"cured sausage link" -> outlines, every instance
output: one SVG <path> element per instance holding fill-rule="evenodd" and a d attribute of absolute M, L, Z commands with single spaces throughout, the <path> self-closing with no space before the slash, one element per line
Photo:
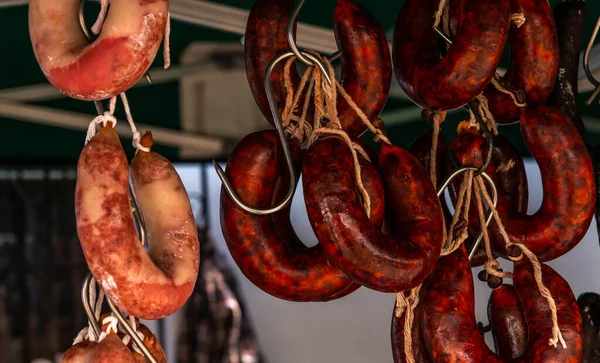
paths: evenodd
<path fill-rule="evenodd" d="M 131 363 L 135 363 L 136 361 L 131 351 L 123 343 L 117 335 L 109 335 L 99 343 L 87 341 L 83 341 L 74 345 L 65 352 L 61 358 L 61 363 L 101 363 L 108 362 Z"/>
<path fill-rule="evenodd" d="M 411 333 L 412 343 L 411 347 L 413 356 L 415 363 L 433 363 L 429 355 L 423 336 L 421 326 L 421 316 L 420 311 L 421 307 L 419 303 L 414 311 L 413 323 Z M 393 358 L 395 363 L 406 363 L 406 359 L 405 348 L 404 327 L 406 315 L 404 314 L 400 317 L 396 317 L 395 310 L 392 317 L 391 335 L 392 341 L 392 348 Z"/>
<path fill-rule="evenodd" d="M 483 0 L 462 0 L 456 4 L 450 5 L 460 7 L 457 12 L 459 19 L 457 34 L 446 54 L 440 59 L 433 45 L 434 40 L 438 37 L 432 28 L 434 19 L 433 15 L 437 9 L 438 0 L 408 0 L 402 6 L 397 17 L 394 33 L 392 54 L 395 73 L 401 87 L 412 101 L 424 108 L 435 110 L 452 110 L 463 106 L 482 93 L 494 75 L 500 61 L 508 35 L 510 12 L 510 0 L 487 1 Z"/>
<path fill-rule="evenodd" d="M 536 106 L 544 103 L 552 91 L 554 86 L 559 65 L 559 50 L 556 27 L 548 0 L 511 0 L 511 11 L 513 15 L 523 15 L 525 19 L 524 24 L 519 24 L 515 21 L 511 21 L 509 36 L 510 50 L 510 63 L 501 83 L 505 83 L 513 88 L 524 92 L 526 102 L 529 107 Z M 489 107 L 497 123 L 507 123 L 518 122 L 521 110 L 515 103 L 511 96 L 500 91 L 490 84 L 484 94 L 488 100 Z"/>
<path fill-rule="evenodd" d="M 568 283 L 556 272 L 549 266 L 542 264 L 542 279 L 544 284 L 549 290 L 555 302 L 559 327 L 563 338 L 566 344 L 566 348 L 562 347 L 559 342 L 557 348 L 549 344 L 553 327 L 548 302 L 540 293 L 536 284 L 532 264 L 525 258 L 515 264 L 513 280 L 521 304 L 523 313 L 527 322 L 529 338 L 527 348 L 519 362 L 570 363 L 579 363 L 582 355 L 583 328 L 582 321 L 576 299 Z"/>
<path fill-rule="evenodd" d="M 336 137 L 321 138 L 309 148 L 303 167 L 303 183 L 305 200 L 310 223 L 325 252 L 333 263 L 360 284 L 372 289 L 385 292 L 405 291 L 420 284 L 431 273 L 439 256 L 443 236 L 442 229 L 442 212 L 439 199 L 426 171 L 419 161 L 406 151 L 393 146 L 382 145 L 378 163 L 383 180 L 386 199 L 386 210 L 389 214 L 392 237 L 382 233 L 380 229 L 369 223 L 356 187 L 353 159 L 349 148 L 344 141 Z"/>
<path fill-rule="evenodd" d="M 153 152 L 139 151 L 132 163 L 132 176 L 134 188 L 148 232 L 149 239 L 148 254 L 140 243 L 135 229 L 129 196 L 129 168 L 127 158 L 113 127 L 103 127 L 84 148 L 79 158 L 76 188 L 76 209 L 77 231 L 85 258 L 92 274 L 111 301 L 126 313 L 147 320 L 157 319 L 170 315 L 181 307 L 190 296 L 197 277 L 199 261 L 199 249 L 197 231 L 190 204 L 184 187 L 175 169 L 165 158 Z"/>
<path fill-rule="evenodd" d="M 581 137 L 572 122 L 556 109 L 548 106 L 540 106 L 536 108 L 529 108 L 522 113 L 520 126 L 526 145 L 539 166 L 542 179 L 543 199 L 540 209 L 532 215 L 516 212 L 504 207 L 504 198 L 500 194 L 498 212 L 511 242 L 526 245 L 542 262 L 552 260 L 566 254 L 581 241 L 588 229 L 593 216 L 596 199 L 596 186 L 591 158 Z M 484 145 L 472 146 L 480 149 L 474 157 L 469 157 L 470 151 L 454 150 L 458 159 L 468 165 L 481 165 Z M 505 242 L 498 229 L 497 224 L 493 223 L 490 228 L 492 245 L 495 251 L 505 256 L 506 250 Z"/>
<path fill-rule="evenodd" d="M 498 194 L 498 200 L 497 209 L 499 213 L 515 215 L 519 216 L 527 212 L 528 202 L 528 190 L 527 179 L 523 159 L 507 139 L 500 135 L 494 135 L 493 140 L 494 147 L 491 160 L 485 172 L 494 180 Z M 458 134 L 450 145 L 449 150 L 461 166 L 467 166 L 480 167 L 487 154 L 487 143 L 485 138 L 474 129 L 467 129 Z M 469 213 L 469 233 L 471 237 L 477 235 L 481 229 L 475 201 L 472 201 Z M 487 259 L 485 248 L 482 243 L 471 260 L 472 266 L 483 265 Z M 450 196 L 455 204 L 458 197 L 459 188 L 463 178 L 459 176 L 450 186 Z M 447 161 L 448 169 L 452 170 L 458 167 L 449 155 Z M 492 220 L 489 228 L 497 228 L 496 221 Z M 470 239 L 464 242 L 469 250 L 472 244 Z M 498 257 L 494 247 L 492 250 L 494 257 Z"/>
<path fill-rule="evenodd" d="M 500 363 L 504 361 L 489 349 L 479 331 L 475 317 L 474 302 L 474 289 L 471 270 L 465 246 L 463 245 L 454 252 L 440 259 L 434 271 L 426 281 L 421 290 L 421 301 L 422 305 L 421 316 L 423 335 L 431 358 L 435 363 L 449 362 L 460 362 L 479 363 L 483 362 Z"/>
<path fill-rule="evenodd" d="M 282 299 L 294 301 L 325 301 L 344 296 L 357 289 L 359 285 L 354 283 L 350 277 L 329 262 L 321 244 L 308 248 L 302 248 L 302 242 L 298 240 L 289 221 L 289 209 L 278 212 L 276 216 L 261 216 L 248 213 L 239 208 L 226 192 L 221 192 L 221 221 L 222 231 L 232 256 L 246 277 L 265 292 Z M 259 207 L 267 207 L 273 204 L 277 188 L 288 190 L 286 185 L 277 186 L 280 182 L 281 175 L 285 175 L 282 151 L 277 134 L 273 129 L 249 135 L 240 142 L 232 154 L 227 165 L 226 173 L 232 182 L 233 187 L 245 203 Z M 369 186 L 370 195 L 374 203 L 372 217 L 368 224 L 374 223 L 374 228 L 380 228 L 383 221 L 383 192 L 381 186 L 377 187 L 378 172 L 371 167 L 371 173 L 367 167 L 363 175 Z M 290 141 L 290 148 L 297 161 L 300 156 L 300 149 L 296 143 Z"/>
<path fill-rule="evenodd" d="M 341 83 L 347 93 L 368 118 L 372 120 L 380 114 L 386 102 L 389 92 L 392 76 L 391 56 L 386 36 L 384 30 L 377 20 L 362 6 L 350 0 L 338 0 L 334 15 L 334 31 L 338 48 L 343 51 L 341 58 Z M 356 137 L 363 133 L 367 128 L 356 113 L 341 96 L 338 96 L 337 106 L 338 116 L 343 130 L 351 137 Z"/>
<path fill-rule="evenodd" d="M 89 44 L 80 27 L 78 15 L 80 0 L 30 0 L 29 5 L 29 30 L 34 53 L 43 73 L 51 84 L 69 97 L 84 100 L 104 100 L 122 93 L 134 85 L 148 69 L 155 58 L 164 35 L 169 8 L 169 0 L 113 0 L 101 34 L 93 43 Z"/>
<path fill-rule="evenodd" d="M 488 303 L 488 316 L 490 323 L 496 351 L 505 361 L 510 362 L 520 357 L 524 352 L 527 346 L 528 338 L 527 324 L 524 317 L 516 291 L 513 285 L 504 284 L 500 287 L 492 291 Z M 534 286 L 532 288 L 536 289 L 538 287 Z"/>
<path fill-rule="evenodd" d="M 257 0 L 250 11 L 246 27 L 244 41 L 245 60 L 247 79 L 256 103 L 269 123 L 274 126 L 273 119 L 266 93 L 264 83 L 267 68 L 271 61 L 280 54 L 291 51 L 286 34 L 290 15 L 294 7 L 294 0 Z M 271 82 L 273 86 L 273 95 L 280 112 L 284 109 L 286 93 L 284 85 L 284 65 L 281 63 L 273 69 L 271 76 Z M 295 91 L 300 83 L 295 63 L 290 67 L 290 76 L 293 87 Z M 304 102 L 299 100 L 300 106 Z"/>

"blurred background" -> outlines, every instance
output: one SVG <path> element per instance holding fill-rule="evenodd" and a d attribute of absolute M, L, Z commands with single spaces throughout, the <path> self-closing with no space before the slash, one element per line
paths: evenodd
<path fill-rule="evenodd" d="M 219 196 L 221 184 L 209 160 L 215 159 L 224 164 L 236 143 L 249 133 L 269 127 L 256 105 L 248 87 L 244 66 L 243 37 L 247 15 L 254 0 L 171 0 L 171 68 L 164 70 L 160 52 L 151 69 L 152 85 L 142 79 L 127 95 L 138 130 L 152 129 L 156 144 L 154 149 L 175 162 L 190 195 L 200 230 L 216 247 L 206 254 L 218 267 L 240 304 L 243 323 L 240 349 L 246 349 L 245 362 L 392 362 L 389 333 L 394 296 L 362 288 L 347 297 L 327 303 L 290 303 L 268 296 L 246 280 L 231 259 L 222 238 L 219 219 Z M 87 271 L 76 235 L 73 205 L 75 168 L 89 122 L 96 116 L 94 104 L 66 98 L 46 81 L 34 57 L 28 32 L 27 0 L 0 0 L 0 249 L 0 362 L 30 362 L 36 359 L 56 360 L 87 321 L 80 302 L 80 285 Z M 158 334 L 171 362 L 227 362 L 229 338 L 236 318 L 228 305 L 210 305 L 211 283 L 200 278 L 195 296 L 178 314 L 158 322 L 145 322 Z M 594 222 L 586 238 L 571 253 L 550 264 L 569 281 L 576 295 L 586 291 L 600 291 L 600 284 L 594 277 L 600 273 L 598 238 Z M 405 149 L 431 126 L 420 118 L 420 110 L 402 93 L 394 77 L 390 96 L 381 117 L 387 126 L 389 140 Z M 298 45 L 328 54 L 338 50 L 332 33 L 334 0 L 308 0 L 299 17 Z M 593 148 L 600 140 L 600 104 L 584 105 L 593 88 L 580 71 L 580 109 L 587 129 L 586 140 Z M 373 13 L 390 35 L 402 0 L 356 0 Z M 300 185 L 293 204 L 293 223 L 299 235 L 310 245 L 315 239 L 307 219 Z M 542 193 L 537 164 L 527 160 L 531 212 L 540 206 Z M 528 158 L 518 125 L 500 126 L 500 131 Z M 490 289 L 476 280 L 478 319 L 487 323 L 485 311 Z M 451 112 L 442 127 L 447 141 L 455 135 L 457 122 L 469 117 L 464 111 Z M 600 2 L 588 1 L 585 44 L 600 14 Z M 600 80 L 600 48 L 595 47 L 591 56 L 591 68 Z M 89 1 L 85 18 L 92 25 L 100 8 L 95 1 Z M 133 153 L 129 131 L 124 127 L 123 144 L 130 157 Z M 116 115 L 124 121 L 123 109 L 118 105 Z M 509 65 L 507 51 L 500 67 Z M 374 146 L 368 133 L 362 138 Z M 551 0 L 553 7 L 561 1 Z"/>

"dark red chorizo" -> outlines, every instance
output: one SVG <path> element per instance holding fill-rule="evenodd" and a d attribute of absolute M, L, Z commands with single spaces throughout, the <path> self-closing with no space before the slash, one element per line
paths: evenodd
<path fill-rule="evenodd" d="M 542 261 L 549 261 L 566 253 L 579 243 L 587 231 L 592 219 L 596 197 L 595 183 L 592 162 L 585 145 L 575 126 L 555 108 L 547 106 L 540 106 L 536 108 L 529 108 L 523 112 L 520 125 L 525 142 L 540 168 L 543 188 L 543 200 L 540 209 L 532 215 L 518 212 L 503 207 L 502 196 L 499 197 L 498 211 L 510 239 L 514 243 L 524 244 Z M 495 223 L 490 226 L 491 238 L 494 250 L 505 256 L 505 243 Z M 467 161 L 466 153 L 459 154 L 458 149 L 453 149 L 459 160 Z M 471 165 L 481 165 L 483 145 L 480 144 L 479 161 Z"/>
<path fill-rule="evenodd" d="M 559 62 L 559 53 L 556 27 L 550 5 L 547 0 L 511 0 L 511 11 L 513 15 L 522 14 L 525 18 L 525 22 L 521 26 L 515 21 L 511 21 L 509 36 L 510 50 L 510 63 L 501 83 L 506 84 L 513 88 L 524 92 L 526 102 L 528 106 L 536 106 L 544 103 L 552 91 L 555 83 Z M 511 96 L 500 91 L 490 83 L 483 94 L 488 98 L 489 107 L 497 123 L 509 123 L 519 121 L 520 111 Z"/>
<path fill-rule="evenodd" d="M 580 58 L 580 54 L 582 50 L 582 45 L 586 21 L 586 2 L 583 0 L 568 0 L 560 3 L 555 7 L 553 12 L 555 21 L 558 39 L 559 53 L 559 68 L 554 88 L 548 100 L 549 104 L 556 107 L 572 121 L 578 129 L 582 136 L 585 132 L 585 126 L 578 110 L 577 101 L 579 93 L 578 89 Z"/>
<path fill-rule="evenodd" d="M 391 55 L 384 30 L 380 24 L 365 8 L 351 0 L 338 0 L 334 15 L 334 31 L 338 47 L 343 53 L 341 57 L 341 83 L 347 93 L 367 117 L 371 121 L 380 114 L 387 100 L 392 76 Z M 339 119 L 342 125 L 342 129 L 352 137 L 361 135 L 367 128 L 355 112 L 342 97 L 338 95 L 337 107 Z"/>
<path fill-rule="evenodd" d="M 547 300 L 540 293 L 535 280 L 533 266 L 526 257 L 515 263 L 513 274 L 514 285 L 516 289 L 528 327 L 528 342 L 527 349 L 518 362 L 579 363 L 582 355 L 582 346 L 583 334 L 581 317 L 575 297 L 568 283 L 556 272 L 549 266 L 542 264 L 542 279 L 544 284 L 549 290 L 556 304 L 558 322 L 562 336 L 566 344 L 566 348 L 562 347 L 560 343 L 555 347 L 549 344 L 553 327 L 550 310 Z"/>
<path fill-rule="evenodd" d="M 411 345 L 412 353 L 415 363 L 431 363 L 433 362 L 429 356 L 421 329 L 421 323 L 420 304 L 418 304 L 414 311 L 414 316 L 411 333 L 412 343 Z M 405 319 L 406 315 L 404 314 L 400 317 L 396 317 L 394 308 L 392 319 L 391 334 L 391 339 L 393 358 L 395 363 L 404 363 L 406 362 L 404 330 Z"/>
<path fill-rule="evenodd" d="M 497 353 L 506 361 L 510 362 L 520 357 L 524 352 L 527 346 L 528 339 L 527 330 L 527 326 L 514 285 L 503 284 L 500 288 L 492 290 L 488 303 L 488 316 L 495 347 Z"/>
<path fill-rule="evenodd" d="M 463 245 L 451 254 L 440 258 L 436 267 L 423 286 L 421 292 L 421 321 L 423 334 L 431 359 L 436 362 L 500 363 L 504 361 L 493 353 L 488 347 L 479 331 L 475 317 L 474 302 L 474 289 L 471 269 L 465 247 Z"/>
<path fill-rule="evenodd" d="M 441 206 L 427 172 L 417 159 L 403 149 L 388 145 L 382 145 L 378 163 L 383 180 L 386 199 L 386 209 L 389 219 L 387 224 L 390 228 L 392 237 L 382 233 L 380 229 L 369 223 L 356 188 L 353 159 L 346 143 L 336 136 L 317 140 L 308 150 L 303 167 L 303 182 L 305 199 L 309 220 L 316 235 L 333 263 L 362 285 L 382 292 L 394 292 L 407 290 L 420 284 L 432 271 L 440 252 L 443 235 Z"/>
<path fill-rule="evenodd" d="M 402 5 L 397 18 L 394 33 L 392 54 L 395 73 L 400 85 L 410 99 L 421 107 L 433 110 L 449 110 L 461 107 L 482 93 L 494 75 L 500 61 L 508 35 L 510 12 L 510 0 L 487 1 L 483 0 L 463 0 L 449 6 L 459 6 L 458 15 L 459 19 L 457 33 L 453 40 L 453 44 L 440 60 L 433 43 L 437 36 L 432 28 L 434 20 L 433 16 L 438 6 L 438 0 L 408 0 Z"/>
<path fill-rule="evenodd" d="M 245 33 L 244 44 L 247 79 L 256 103 L 269 123 L 273 125 L 273 118 L 267 98 L 264 83 L 266 70 L 270 62 L 280 54 L 291 51 L 287 37 L 287 29 L 289 17 L 294 7 L 294 0 L 257 0 L 249 13 Z M 284 62 L 280 62 L 273 70 L 271 77 L 271 82 L 273 86 L 273 95 L 281 113 L 285 105 L 286 91 L 284 85 Z M 294 91 L 299 86 L 300 81 L 295 64 L 291 64 L 290 75 Z M 303 104 L 301 99 L 299 105 Z"/>
<path fill-rule="evenodd" d="M 386 102 L 391 82 L 391 57 L 384 30 L 372 15 L 364 8 L 351 0 L 338 0 L 334 15 L 334 32 L 339 49 L 343 51 L 341 83 L 350 97 L 371 121 L 379 115 Z M 273 117 L 268 103 L 264 86 L 265 72 L 269 64 L 277 55 L 290 50 L 287 38 L 288 19 L 294 7 L 294 0 L 258 0 L 250 12 L 245 35 L 245 47 L 247 78 L 256 101 L 268 121 L 273 125 Z M 338 116 L 344 130 L 351 138 L 362 134 L 367 128 L 357 115 L 341 96 L 338 96 Z M 283 61 L 274 70 L 271 79 L 274 86 L 274 95 L 280 111 L 284 108 L 285 97 Z M 290 70 L 294 90 L 296 90 L 300 81 L 294 64 Z M 296 114 L 299 115 L 303 107 L 299 106 Z M 301 97 L 299 105 L 304 104 Z"/>
<path fill-rule="evenodd" d="M 516 149 L 500 134 L 493 136 L 494 144 L 492 158 L 486 170 L 495 183 L 499 197 L 497 206 L 497 210 L 502 210 L 508 213 L 526 213 L 528 205 L 528 193 L 527 180 L 523 160 Z M 481 166 L 487 152 L 487 144 L 485 138 L 473 129 L 464 129 L 455 138 L 449 147 L 449 153 L 453 154 L 462 166 Z M 476 204 L 473 199 L 470 207 L 469 224 L 469 238 L 465 243 L 469 252 L 475 237 L 481 229 Z M 482 243 L 471 260 L 471 266 L 479 266 L 484 264 L 487 259 L 484 246 Z M 456 203 L 462 177 L 458 176 L 449 188 L 452 201 Z M 449 170 L 454 170 L 458 167 L 449 156 L 446 162 Z M 496 222 L 492 220 L 490 226 L 494 226 Z M 493 255 L 498 256 L 493 248 Z"/>
<path fill-rule="evenodd" d="M 247 278 L 264 291 L 279 298 L 294 301 L 324 301 L 343 296 L 359 287 L 345 274 L 329 262 L 320 243 L 310 248 L 299 248 L 304 244 L 298 240 L 287 241 L 287 238 L 297 239 L 288 220 L 279 228 L 284 217 L 289 219 L 289 209 L 280 210 L 281 215 L 273 216 L 263 216 L 250 214 L 238 207 L 223 189 L 221 196 L 221 222 L 223 234 L 233 258 Z M 239 143 L 229 160 L 226 171 L 234 189 L 245 203 L 260 208 L 269 207 L 274 203 L 281 177 L 287 173 L 283 161 L 283 157 L 276 131 L 270 130 L 255 133 L 248 136 Z M 377 191 L 370 190 L 373 203 L 371 223 L 379 223 L 372 228 L 380 228 L 383 221 L 382 189 L 380 185 Z M 364 176 L 366 185 L 377 185 L 368 178 L 379 178 L 375 170 L 371 169 L 375 174 L 369 174 L 369 169 L 365 168 Z M 300 151 L 296 143 L 290 141 L 290 146 L 294 155 L 298 156 Z M 279 187 L 287 190 L 287 186 L 283 185 Z"/>

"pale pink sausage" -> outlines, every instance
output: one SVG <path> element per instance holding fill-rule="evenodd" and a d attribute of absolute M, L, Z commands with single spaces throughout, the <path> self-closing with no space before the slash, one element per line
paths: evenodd
<path fill-rule="evenodd" d="M 134 357 L 129 348 L 123 344 L 120 338 L 115 335 L 109 335 L 99 343 L 87 341 L 83 341 L 74 345 L 65 352 L 61 358 L 61 363 L 113 363 L 117 362 L 122 363 L 135 363 Z"/>
<path fill-rule="evenodd" d="M 112 0 L 109 12 L 100 35 L 93 43 L 89 44 L 80 28 L 78 14 L 80 0 L 29 0 L 29 30 L 35 56 L 44 74 L 50 83 L 69 97 L 84 100 L 103 100 L 122 93 L 134 85 L 148 69 L 155 58 L 164 35 L 169 7 L 169 0 Z"/>
<path fill-rule="evenodd" d="M 199 263 L 199 247 L 196 225 L 185 189 L 176 171 L 169 161 L 156 153 L 139 151 L 132 162 L 132 178 L 135 192 L 146 226 L 147 236 L 149 241 L 148 252 L 142 247 L 136 233 L 128 192 L 128 161 L 117 134 L 111 127 L 103 127 L 84 148 L 79 158 L 76 191 L 76 206 L 77 228 L 83 252 L 91 272 L 109 298 L 121 309 L 127 313 L 143 319 L 152 320 L 162 318 L 175 312 L 185 303 L 191 294 L 197 278 Z"/>

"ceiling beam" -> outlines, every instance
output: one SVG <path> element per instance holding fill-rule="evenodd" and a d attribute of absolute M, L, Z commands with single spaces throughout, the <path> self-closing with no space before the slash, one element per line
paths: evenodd
<path fill-rule="evenodd" d="M 89 124 L 93 119 L 94 115 L 79 113 L 40 106 L 36 106 L 13 101 L 0 99 L 0 117 L 16 120 L 82 131 L 86 132 Z M 146 130 L 151 130 L 155 144 L 180 148 L 185 147 L 197 150 L 206 158 L 221 158 L 225 152 L 226 141 L 218 137 L 204 136 L 140 123 L 136 123 L 137 128 L 142 132 Z M 131 139 L 132 135 L 130 127 L 127 121 L 119 121 L 116 126 L 115 129 L 120 136 L 126 138 Z M 84 138 L 82 132 L 82 143 Z"/>

